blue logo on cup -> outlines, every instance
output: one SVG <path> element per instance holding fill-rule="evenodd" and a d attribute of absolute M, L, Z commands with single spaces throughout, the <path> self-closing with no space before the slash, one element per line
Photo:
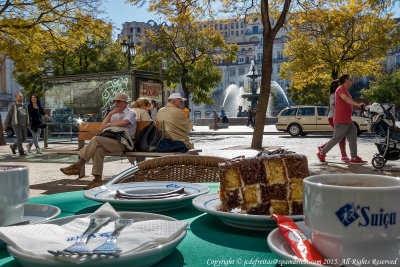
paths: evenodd
<path fill-rule="evenodd" d="M 356 210 L 354 206 L 354 203 L 350 204 L 347 204 L 342 207 L 335 213 L 339 219 L 343 224 L 346 227 L 352 223 L 357 219 L 359 218 L 359 215 Z"/>
<path fill-rule="evenodd" d="M 387 212 L 382 208 L 377 212 L 373 212 L 370 208 L 370 206 L 365 206 L 361 207 L 360 205 L 356 206 L 355 207 L 354 203 L 350 204 L 348 203 L 342 207 L 335 213 L 344 226 L 346 227 L 351 224 L 359 218 L 358 227 L 373 226 L 382 226 L 386 228 L 390 225 L 397 225 L 397 212 Z"/>

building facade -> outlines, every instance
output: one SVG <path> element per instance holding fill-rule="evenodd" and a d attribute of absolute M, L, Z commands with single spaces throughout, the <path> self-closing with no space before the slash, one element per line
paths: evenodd
<path fill-rule="evenodd" d="M 22 88 L 13 77 L 14 63 L 13 61 L 4 56 L 0 56 L 0 61 L 0 111 L 3 122 L 8 110 L 9 105 L 14 102 L 14 97 L 17 92 L 21 92 Z"/>

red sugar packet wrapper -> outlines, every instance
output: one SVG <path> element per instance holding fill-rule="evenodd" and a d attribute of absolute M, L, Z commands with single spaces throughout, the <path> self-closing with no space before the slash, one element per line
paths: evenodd
<path fill-rule="evenodd" d="M 324 265 L 324 259 L 317 250 L 308 240 L 293 220 L 284 216 L 276 214 L 274 214 L 270 217 L 275 219 L 281 232 L 298 257 L 301 259 L 311 262 Z"/>

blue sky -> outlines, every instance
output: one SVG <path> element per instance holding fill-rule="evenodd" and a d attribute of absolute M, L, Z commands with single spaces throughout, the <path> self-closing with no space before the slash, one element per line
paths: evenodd
<path fill-rule="evenodd" d="M 149 20 L 153 20 L 157 22 L 161 22 L 160 21 L 159 17 L 153 13 L 151 13 L 147 10 L 149 6 L 145 6 L 141 8 L 125 3 L 125 0 L 105 0 L 103 7 L 105 12 L 105 16 L 112 22 L 114 27 L 114 31 L 113 35 L 115 39 L 117 35 L 121 30 L 123 22 L 136 21 L 146 22 Z M 395 10 L 395 17 L 400 17 L 400 4 L 397 2 Z"/>

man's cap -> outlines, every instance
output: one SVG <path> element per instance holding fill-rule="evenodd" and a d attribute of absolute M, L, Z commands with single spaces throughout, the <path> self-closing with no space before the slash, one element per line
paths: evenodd
<path fill-rule="evenodd" d="M 185 101 L 188 99 L 181 97 L 181 94 L 179 93 L 172 93 L 168 98 L 168 100 L 173 99 L 183 99 L 181 100 Z"/>
<path fill-rule="evenodd" d="M 122 93 L 116 93 L 113 99 L 113 101 L 118 100 L 123 101 L 128 103 L 128 96 L 126 94 Z"/>

